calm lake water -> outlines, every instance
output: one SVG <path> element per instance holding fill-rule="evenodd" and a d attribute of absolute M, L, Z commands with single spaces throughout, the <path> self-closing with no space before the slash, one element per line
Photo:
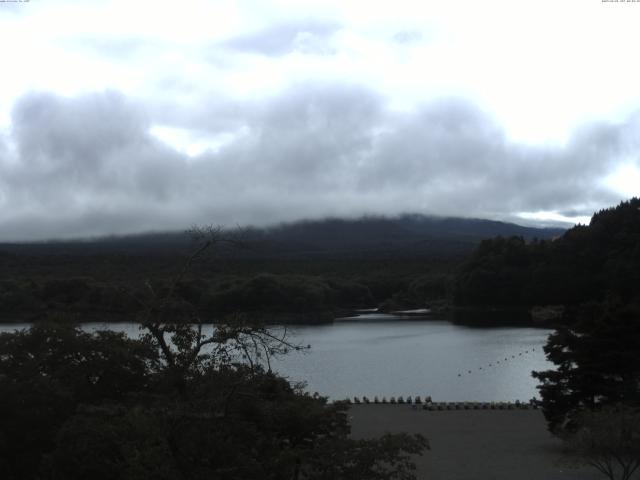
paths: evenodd
<path fill-rule="evenodd" d="M 310 392 L 316 391 L 333 399 L 357 396 L 379 397 L 429 395 L 436 401 L 499 401 L 528 400 L 533 396 L 540 398 L 530 371 L 551 369 L 552 365 L 546 361 L 542 349 L 550 330 L 536 328 L 510 327 L 479 328 L 456 325 L 446 321 L 410 319 L 388 315 L 362 315 L 356 319 L 337 320 L 334 324 L 288 327 L 289 337 L 292 342 L 312 346 L 309 351 L 292 353 L 273 362 L 273 368 L 293 381 L 305 381 Z M 108 328 L 135 336 L 139 335 L 138 324 L 106 324 L 90 323 L 83 327 L 89 330 Z M 9 331 L 29 325 L 0 325 L 0 331 Z"/>

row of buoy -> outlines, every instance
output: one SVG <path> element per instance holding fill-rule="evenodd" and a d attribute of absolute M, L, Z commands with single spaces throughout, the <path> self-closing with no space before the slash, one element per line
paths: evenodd
<path fill-rule="evenodd" d="M 415 397 L 412 402 L 412 397 L 402 398 L 404 397 L 390 397 L 388 401 L 384 396 L 381 401 L 376 395 L 372 401 L 365 396 L 359 397 L 348 398 L 336 403 L 359 404 L 407 404 L 416 407 L 421 404 L 422 409 L 432 411 L 455 410 L 503 410 L 526 409 L 538 409 L 539 403 L 536 399 L 532 399 L 528 402 L 522 402 L 518 400 L 514 402 L 432 402 L 430 397 L 425 397 L 424 403 L 419 396 Z"/>
<path fill-rule="evenodd" d="M 515 410 L 520 409 L 524 410 L 533 409 L 538 409 L 539 405 L 537 402 L 524 402 L 517 401 L 513 402 L 442 402 L 430 404 L 426 404 L 421 407 L 425 410 L 433 411 L 454 410 Z"/>
<path fill-rule="evenodd" d="M 387 398 L 383 396 L 381 399 L 376 395 L 372 400 L 365 396 L 363 396 L 361 400 L 360 397 L 353 397 L 353 402 L 351 398 L 347 398 L 345 401 L 348 403 L 361 404 L 371 404 L 369 403 L 378 404 L 422 404 L 423 402 L 421 396 L 415 396 L 413 399 L 411 396 L 407 396 L 406 399 L 402 396 L 395 397 L 391 396 L 387 401 Z M 425 396 L 424 401 L 425 404 L 430 404 L 432 402 L 431 396 Z"/>
<path fill-rule="evenodd" d="M 501 362 L 505 363 L 505 362 L 509 361 L 509 356 L 503 358 L 505 359 L 500 359 L 485 366 L 486 368 L 491 367 L 497 367 Z M 519 352 L 511 355 L 511 359 L 515 359 L 516 357 L 520 357 L 531 352 L 535 351 L 535 347 L 530 348 L 532 349 Z M 479 366 L 477 370 L 479 371 L 483 370 L 483 366 Z M 461 372 L 456 376 L 461 377 L 465 372 Z M 473 370 L 467 370 L 467 374 L 473 373 Z"/>

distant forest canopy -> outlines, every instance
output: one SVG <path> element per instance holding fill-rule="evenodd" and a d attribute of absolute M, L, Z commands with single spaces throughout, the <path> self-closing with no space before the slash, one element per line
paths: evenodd
<path fill-rule="evenodd" d="M 181 283 L 174 308 L 179 309 L 181 302 L 197 305 L 205 318 L 240 311 L 270 315 L 295 314 L 294 321 L 327 321 L 335 314 L 349 309 L 382 305 L 390 309 L 396 307 L 424 307 L 427 301 L 448 301 L 454 270 L 469 255 L 482 239 L 492 235 L 519 235 L 526 239 L 554 237 L 563 233 L 558 229 L 541 229 L 485 220 L 406 215 L 398 218 L 366 217 L 354 220 L 330 219 L 285 224 L 267 229 L 250 228 L 239 232 L 242 248 L 220 248 L 197 263 Z M 194 244 L 187 233 L 159 233 L 78 241 L 0 245 L 0 321 L 35 321 L 61 316 L 79 321 L 133 320 L 147 292 L 147 281 L 160 292 L 181 267 Z"/>
<path fill-rule="evenodd" d="M 602 210 L 594 214 L 588 226 L 578 225 L 554 240 L 536 240 L 528 242 L 520 236 L 502 237 L 482 241 L 472 256 L 460 269 L 454 282 L 453 299 L 456 305 L 479 306 L 522 306 L 562 304 L 573 305 L 594 301 L 601 301 L 606 298 L 625 303 L 639 302 L 640 295 L 640 199 L 633 198 L 614 207 Z"/>

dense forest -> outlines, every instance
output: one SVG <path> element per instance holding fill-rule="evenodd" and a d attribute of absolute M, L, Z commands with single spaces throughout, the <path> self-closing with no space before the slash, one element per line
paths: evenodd
<path fill-rule="evenodd" d="M 534 229 L 505 223 L 466 219 L 444 219 L 414 215 L 391 219 L 371 217 L 354 220 L 333 219 L 282 225 L 270 228 L 223 232 L 235 241 L 217 246 L 214 253 L 194 264 L 178 285 L 174 308 L 179 309 L 181 303 L 196 305 L 202 315 L 211 319 L 242 310 L 278 322 L 324 322 L 357 308 L 379 307 L 383 310 L 436 306 L 444 308 L 454 305 L 458 310 L 497 307 L 527 310 L 534 306 L 573 305 L 615 297 L 624 302 L 637 299 L 640 280 L 640 214 L 638 198 L 595 213 L 589 225 L 579 225 L 565 232 L 555 229 Z M 167 233 L 77 241 L 0 245 L 0 317 L 5 321 L 38 321 L 63 316 L 77 321 L 106 320 L 132 320 L 151 291 L 165 289 L 194 246 L 188 234 Z"/>
<path fill-rule="evenodd" d="M 552 242 L 525 242 L 520 238 L 499 239 L 483 242 L 470 262 L 465 265 L 456 285 L 457 301 L 536 304 L 562 303 L 564 312 L 560 321 L 544 348 L 548 360 L 554 364 L 554 369 L 532 372 L 539 382 L 543 411 L 550 430 L 568 440 L 570 448 L 578 452 L 592 465 L 612 479 L 619 469 L 623 478 L 629 478 L 640 465 L 640 355 L 640 226 L 640 199 L 633 198 L 615 207 L 596 212 L 588 226 L 577 226 Z"/>
<path fill-rule="evenodd" d="M 333 219 L 300 222 L 263 229 L 253 228 L 222 232 L 232 242 L 217 244 L 213 253 L 193 264 L 178 286 L 174 308 L 180 309 L 180 302 L 197 306 L 202 316 L 212 319 L 233 312 L 243 311 L 280 322 L 324 322 L 352 309 L 379 306 L 384 309 L 423 307 L 427 304 L 448 304 L 455 269 L 487 235 L 520 235 L 524 238 L 550 238 L 561 233 L 559 229 L 539 229 L 492 221 L 407 215 L 399 218 L 367 217 L 353 220 Z M 0 317 L 4 321 L 38 321 L 61 317 L 78 321 L 123 321 L 134 319 L 152 290 L 162 291 L 181 268 L 197 241 L 184 233 L 157 233 L 143 235 L 74 241 L 0 245 Z"/>
<path fill-rule="evenodd" d="M 521 236 L 499 237 L 482 241 L 472 256 L 461 268 L 455 280 L 453 291 L 455 304 L 465 306 L 488 306 L 578 305 L 590 301 L 601 301 L 608 297 L 624 303 L 637 302 L 640 298 L 640 199 L 634 198 L 615 207 L 602 210 L 594 214 L 589 225 L 577 225 L 556 239 L 527 241 Z"/>

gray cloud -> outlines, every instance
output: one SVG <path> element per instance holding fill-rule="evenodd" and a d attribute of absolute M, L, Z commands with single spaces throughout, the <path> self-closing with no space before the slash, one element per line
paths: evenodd
<path fill-rule="evenodd" d="M 91 55 L 94 54 L 101 58 L 107 58 L 111 60 L 128 59 L 143 52 L 147 52 L 151 49 L 158 50 L 169 47 L 158 41 L 153 42 L 135 37 L 125 37 L 116 35 L 98 34 L 89 34 L 77 35 L 60 39 L 56 42 L 64 48 L 78 51 L 82 51 Z"/>
<path fill-rule="evenodd" d="M 313 54 L 329 54 L 333 52 L 327 42 L 328 38 L 340 28 L 339 24 L 332 22 L 323 22 L 312 20 L 290 22 L 272 26 L 256 32 L 232 38 L 226 41 L 221 45 L 234 50 L 271 56 L 280 56 L 295 51 Z"/>
<path fill-rule="evenodd" d="M 301 85 L 266 100 L 234 103 L 211 100 L 196 110 L 181 111 L 177 106 L 151 107 L 139 104 L 113 91 L 66 98 L 44 93 L 29 94 L 14 104 L 11 134 L 0 138 L 0 239 L 49 238 L 183 228 L 195 223 L 258 224 L 329 215 L 392 214 L 410 212 L 512 219 L 514 212 L 546 210 L 586 212 L 621 200 L 600 182 L 621 160 L 638 159 L 640 115 L 633 115 L 621 124 L 593 124 L 582 127 L 564 147 L 531 147 L 511 143 L 492 119 L 467 102 L 456 99 L 434 102 L 407 114 L 389 110 L 383 97 L 355 85 Z M 235 132 L 232 140 L 218 150 L 190 159 L 152 136 L 148 129 L 160 120 L 178 127 L 217 134 L 226 130 Z"/>
<path fill-rule="evenodd" d="M 23 226 L 25 233 L 39 231 L 39 235 L 74 235 L 60 227 L 79 218 L 99 214 L 112 214 L 126 217 L 129 212 L 141 209 L 152 210 L 157 205 L 170 203 L 186 184 L 182 178 L 186 174 L 184 160 L 174 151 L 148 135 L 148 121 L 138 108 L 122 96 L 112 91 L 67 99 L 48 94 L 32 94 L 22 98 L 14 107 L 12 118 L 12 138 L 17 148 L 13 159 L 6 149 L 4 158 L 0 159 L 1 189 L 3 201 L 0 205 L 0 217 L 7 226 Z M 21 236 L 20 228 L 11 230 L 2 228 L 6 236 Z"/>

